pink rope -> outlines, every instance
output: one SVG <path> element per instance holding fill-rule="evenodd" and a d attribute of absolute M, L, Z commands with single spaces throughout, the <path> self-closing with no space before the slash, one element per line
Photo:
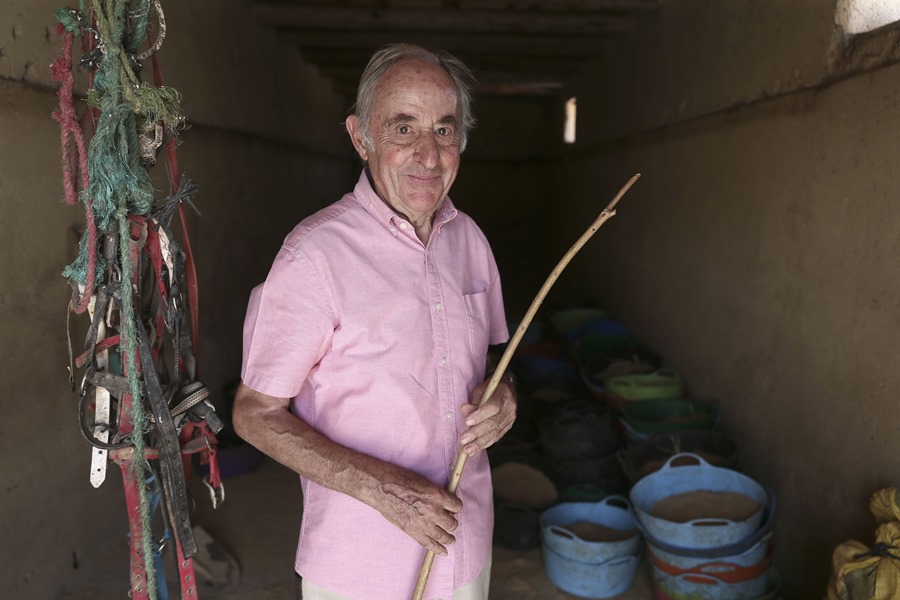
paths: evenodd
<path fill-rule="evenodd" d="M 82 190 L 86 190 L 89 184 L 87 157 L 83 132 L 79 124 L 73 101 L 74 77 L 72 71 L 72 46 L 74 35 L 71 31 L 64 34 L 64 47 L 62 55 L 57 58 L 51 67 L 52 79 L 61 83 L 58 93 L 60 100 L 60 108 L 52 113 L 52 117 L 60 123 L 63 179 L 66 204 L 73 205 L 78 199 L 76 176 L 76 164 Z M 87 244 L 88 259 L 85 289 L 77 303 L 73 292 L 73 311 L 79 314 L 86 310 L 95 285 L 97 236 L 92 199 L 86 199 L 85 206 L 88 239 Z"/>

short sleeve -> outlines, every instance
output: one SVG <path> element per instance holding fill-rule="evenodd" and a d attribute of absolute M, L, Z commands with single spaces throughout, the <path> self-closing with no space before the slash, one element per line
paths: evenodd
<path fill-rule="evenodd" d="M 502 290 L 499 273 L 493 256 L 489 250 L 490 278 L 490 285 L 488 290 L 489 330 L 489 338 L 488 342 L 491 346 L 507 342 L 510 338 L 508 325 L 505 314 Z"/>
<path fill-rule="evenodd" d="M 281 247 L 265 282 L 255 288 L 251 293 L 243 329 L 243 359 L 241 375 L 244 384 L 260 393 L 283 398 L 292 398 L 298 394 L 309 372 L 329 349 L 335 324 L 332 311 L 320 281 L 308 259 L 300 249 Z"/>

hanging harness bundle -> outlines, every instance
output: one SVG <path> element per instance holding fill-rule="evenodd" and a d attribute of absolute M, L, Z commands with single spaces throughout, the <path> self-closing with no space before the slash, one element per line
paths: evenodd
<path fill-rule="evenodd" d="M 166 539 L 173 538 L 182 599 L 198 598 L 191 557 L 197 552 L 190 522 L 186 479 L 194 453 L 210 470 L 205 479 L 214 507 L 225 498 L 216 463 L 217 432 L 224 426 L 208 399 L 209 392 L 197 377 L 197 280 L 185 221 L 184 204 L 191 206 L 196 185 L 179 177 L 174 135 L 185 123 L 178 92 L 164 86 L 156 54 L 165 35 L 165 19 L 159 0 L 81 0 L 79 9 L 60 8 L 55 14 L 63 37 L 63 52 L 51 68 L 59 87 L 60 108 L 52 114 L 61 126 L 63 180 L 67 204 L 84 203 L 87 227 L 80 240 L 78 258 L 63 271 L 73 290 L 68 314 L 88 312 L 90 319 L 83 352 L 73 357 L 70 344 L 70 379 L 78 398 L 78 422 L 85 439 L 93 446 L 90 481 L 97 488 L 104 480 L 109 459 L 121 467 L 129 520 L 131 555 L 131 597 L 138 600 L 168 599 L 159 559 Z M 72 45 L 80 35 L 84 54 L 79 64 L 89 72 L 88 109 L 79 121 L 73 102 Z M 164 147 L 171 195 L 155 203 L 149 172 Z M 150 27 L 151 3 L 159 24 L 156 40 L 148 50 L 138 55 Z M 141 81 L 142 61 L 152 57 L 155 86 Z M 164 530 L 159 544 L 154 544 L 154 516 L 159 506 Z M 182 224 L 181 241 L 176 240 L 170 225 L 177 210 Z M 84 128 L 93 127 L 93 135 L 86 147 Z M 77 386 L 75 370 L 83 371 Z"/>

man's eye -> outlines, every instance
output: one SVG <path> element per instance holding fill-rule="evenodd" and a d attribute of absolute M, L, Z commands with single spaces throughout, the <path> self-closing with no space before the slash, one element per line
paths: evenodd
<path fill-rule="evenodd" d="M 398 128 L 398 132 L 402 134 L 408 134 L 410 130 L 409 126 L 406 125 L 402 125 Z"/>
<path fill-rule="evenodd" d="M 449 128 L 445 127 L 442 127 L 437 129 L 437 133 L 442 136 L 446 136 L 450 135 L 451 132 Z"/>

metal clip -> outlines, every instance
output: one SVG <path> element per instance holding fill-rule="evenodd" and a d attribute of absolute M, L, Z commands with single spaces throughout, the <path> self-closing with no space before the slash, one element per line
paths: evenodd
<path fill-rule="evenodd" d="M 212 486 L 208 475 L 203 478 L 203 483 L 208 489 L 213 509 L 216 509 L 218 504 L 224 502 L 225 498 L 225 494 L 224 483 L 220 482 L 218 489 L 212 487 Z"/>

